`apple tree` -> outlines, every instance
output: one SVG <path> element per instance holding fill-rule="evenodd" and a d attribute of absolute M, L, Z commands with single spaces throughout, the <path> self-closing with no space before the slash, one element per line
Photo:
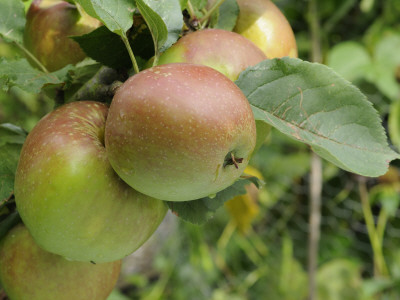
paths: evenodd
<path fill-rule="evenodd" d="M 228 200 L 246 193 L 250 184 L 260 187 L 265 183 L 256 177 L 247 174 L 246 167 L 265 140 L 271 128 L 306 145 L 319 157 L 348 172 L 367 177 L 379 177 L 387 172 L 390 162 L 400 157 L 389 145 L 382 121 L 373 105 L 355 85 L 323 64 L 300 59 L 291 26 L 279 10 L 270 0 L 247 1 L 243 0 L 188 1 L 122 0 L 31 1 L 0 0 L 0 38 L 19 54 L 0 58 L 0 86 L 2 91 L 11 95 L 17 91 L 47 101 L 39 120 L 35 118 L 27 129 L 5 121 L 0 124 L 0 241 L 0 253 L 5 253 L 0 259 L 0 281 L 11 299 L 25 299 L 32 289 L 10 284 L 13 274 L 3 270 L 7 268 L 21 274 L 21 266 L 12 264 L 6 254 L 22 259 L 27 257 L 41 267 L 48 265 L 48 260 L 60 261 L 56 270 L 47 270 L 39 280 L 56 280 L 61 271 L 68 275 L 78 267 L 94 273 L 93 290 L 100 289 L 101 279 L 115 285 L 115 278 L 104 278 L 104 271 L 92 271 L 97 265 L 117 268 L 120 260 L 140 247 L 159 226 L 168 209 L 187 222 L 203 224 Z M 28 240 L 22 241 L 19 252 L 13 246 L 19 239 L 23 235 L 40 250 L 28 255 Z M 82 293 L 82 299 L 107 297 L 110 289 L 100 295 Z M 52 299 L 58 290 L 39 294 L 39 299 Z"/>

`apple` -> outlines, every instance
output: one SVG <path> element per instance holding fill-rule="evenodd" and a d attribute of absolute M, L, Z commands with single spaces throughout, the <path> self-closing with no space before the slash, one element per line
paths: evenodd
<path fill-rule="evenodd" d="M 267 58 L 259 48 L 250 41 L 239 34 L 221 29 L 204 29 L 187 34 L 180 39 L 172 46 L 160 55 L 158 65 L 170 63 L 177 63 L 181 62 L 206 65 L 219 71 L 232 80 L 236 80 L 241 72 L 248 67 L 255 65 Z"/>
<path fill-rule="evenodd" d="M 173 201 L 187 201 L 213 195 L 232 184 L 242 173 L 246 166 L 254 148 L 256 139 L 256 131 L 254 117 L 248 101 L 239 88 L 228 78 L 219 72 L 207 66 L 184 63 L 172 63 L 147 69 L 129 78 L 117 91 L 111 104 L 105 130 L 105 143 L 108 156 L 111 164 L 120 177 L 136 190 L 158 199 Z"/>
<path fill-rule="evenodd" d="M 37 245 L 23 224 L 18 224 L 8 232 L 6 236 L 0 243 L 0 282 L 11 300 L 51 300 L 55 299 L 60 300 L 89 300 L 87 299 L 105 300 L 111 292 L 119 276 L 121 265 L 121 260 L 113 262 L 98 264 L 94 264 L 87 262 L 76 262 L 68 261 L 62 257 L 43 250 Z"/>
<path fill-rule="evenodd" d="M 55 71 L 69 64 L 74 64 L 84 59 L 86 55 L 80 47 L 78 43 L 71 39 L 70 36 L 86 34 L 92 31 L 101 25 L 98 20 L 89 16 L 82 10 L 78 10 L 77 6 L 71 4 L 65 1 L 45 0 L 34 0 L 31 5 L 27 13 L 25 30 L 24 35 L 24 43 L 27 49 L 50 71 Z"/>
<path fill-rule="evenodd" d="M 239 34 L 221 29 L 204 29 L 187 34 L 180 39 L 172 46 L 160 55 L 158 65 L 182 62 L 206 65 L 219 71 L 229 78 L 233 81 L 237 79 L 240 73 L 247 68 L 267 59 L 266 55 L 255 45 L 250 41 Z M 261 146 L 270 132 L 270 125 L 264 122 L 256 121 L 257 135 L 257 141 L 256 150 Z"/>
<path fill-rule="evenodd" d="M 233 31 L 238 33 L 250 40 L 262 50 L 268 58 L 278 58 L 286 56 L 293 57 L 297 57 L 297 47 L 295 37 L 292 29 L 286 18 L 275 4 L 269 0 L 237 0 L 240 10 L 236 25 Z"/>
<path fill-rule="evenodd" d="M 41 119 L 28 136 L 22 148 L 15 179 L 15 201 L 22 220 L 39 246 L 45 250 L 65 257 L 71 260 L 101 263 L 117 260 L 127 256 L 143 244 L 156 229 L 166 214 L 167 209 L 165 203 L 137 192 L 122 181 L 114 171 L 109 163 L 104 146 L 104 131 L 108 108 L 105 104 L 88 101 L 82 101 L 67 104 L 58 108 Z"/>

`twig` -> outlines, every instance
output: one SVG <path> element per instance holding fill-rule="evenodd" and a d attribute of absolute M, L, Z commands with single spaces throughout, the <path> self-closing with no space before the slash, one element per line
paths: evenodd
<path fill-rule="evenodd" d="M 314 153 L 312 153 L 311 161 L 310 186 L 309 185 L 310 193 L 310 204 L 309 227 L 308 256 L 308 266 L 309 288 L 309 300 L 316 300 L 316 273 L 318 265 L 318 258 L 320 235 L 321 211 L 322 176 L 322 163 L 321 158 Z"/>
<path fill-rule="evenodd" d="M 316 287 L 316 273 L 318 266 L 318 259 L 320 235 L 321 211 L 321 204 L 322 184 L 323 180 L 322 175 L 322 163 L 321 158 L 314 153 L 312 153 L 311 162 L 310 187 L 309 185 L 310 195 L 310 207 L 309 224 L 308 259 L 309 300 L 317 300 Z M 312 61 L 322 63 L 321 37 L 321 31 L 316 0 L 310 0 L 308 10 L 309 25 L 310 27 L 312 43 L 312 48 L 311 57 Z"/>
<path fill-rule="evenodd" d="M 366 178 L 360 176 L 358 180 L 359 190 L 364 218 L 366 223 L 368 234 L 372 248 L 373 252 L 374 260 L 374 272 L 375 277 L 388 276 L 389 272 L 383 255 L 381 239 L 380 240 L 379 234 L 376 227 L 372 211 L 369 200 L 369 196 L 368 191 L 366 185 Z"/>
<path fill-rule="evenodd" d="M 222 5 L 225 0 L 217 0 L 214 4 L 199 21 L 201 23 L 202 23 L 210 18 L 210 17 L 215 11 L 216 10 Z"/>
<path fill-rule="evenodd" d="M 76 93 L 72 95 L 68 101 L 72 101 L 85 100 L 89 99 L 104 102 L 109 102 L 112 98 L 117 88 L 120 83 L 119 81 L 124 81 L 125 78 L 121 75 L 115 70 L 108 67 L 102 66 L 95 75 L 80 88 Z"/>

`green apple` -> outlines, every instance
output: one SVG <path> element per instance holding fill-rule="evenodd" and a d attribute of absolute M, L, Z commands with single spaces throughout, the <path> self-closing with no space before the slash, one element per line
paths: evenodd
<path fill-rule="evenodd" d="M 98 20 L 91 17 L 82 10 L 79 11 L 76 6 L 64 1 L 48 0 L 34 0 L 31 5 L 27 13 L 25 30 L 24 35 L 24 43 L 27 49 L 50 71 L 55 71 L 69 64 L 74 64 L 84 59 L 86 55 L 75 41 L 70 38 L 70 36 L 86 34 L 100 26 L 101 24 Z"/>
<path fill-rule="evenodd" d="M 292 29 L 286 18 L 275 4 L 269 0 L 237 0 L 240 10 L 240 11 L 234 31 L 240 34 L 250 40 L 262 50 L 268 58 L 277 58 L 286 56 L 293 57 L 297 57 L 297 47 L 295 37 Z"/>
<path fill-rule="evenodd" d="M 105 137 L 106 150 L 111 164 L 120 177 L 136 190 L 159 199 L 173 201 L 183 201 L 192 200 L 212 195 L 231 185 L 242 173 L 255 146 L 256 134 L 254 117 L 248 101 L 239 88 L 228 78 L 219 72 L 207 66 L 184 63 L 172 63 L 147 69 L 129 78 L 117 91 L 111 104 L 106 124 Z"/>
<path fill-rule="evenodd" d="M 0 281 L 10 300 L 88 300 L 88 299 L 105 300 L 111 292 L 119 276 L 121 265 L 121 260 L 113 262 L 98 264 L 94 264 L 87 262 L 75 262 L 69 261 L 60 256 L 45 251 L 37 245 L 23 224 L 19 224 L 10 230 L 6 236 L 0 243 Z"/>
<path fill-rule="evenodd" d="M 232 80 L 236 80 L 241 72 L 248 67 L 255 65 L 267 58 L 259 48 L 250 41 L 239 34 L 221 29 L 205 29 L 190 33 L 181 38 L 172 46 L 160 55 L 158 65 L 170 63 L 177 63 L 179 62 L 206 65 L 219 71 Z"/>
<path fill-rule="evenodd" d="M 108 108 L 100 103 L 84 101 L 67 104 L 60 107 L 43 118 L 29 134 L 23 146 L 16 173 L 15 186 L 15 199 L 20 216 L 39 246 L 48 251 L 76 261 L 108 262 L 120 259 L 130 254 L 145 242 L 158 226 L 164 217 L 167 209 L 165 203 L 137 192 L 122 181 L 116 174 L 109 163 L 104 146 L 104 131 Z"/>

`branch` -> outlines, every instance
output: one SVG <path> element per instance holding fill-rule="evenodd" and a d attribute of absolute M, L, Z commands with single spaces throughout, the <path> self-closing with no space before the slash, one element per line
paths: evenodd
<path fill-rule="evenodd" d="M 77 91 L 68 101 L 69 102 L 83 100 L 91 100 L 103 102 L 110 102 L 116 90 L 122 83 L 126 78 L 121 75 L 115 70 L 111 68 L 103 66 L 99 70 L 96 74 Z"/>

